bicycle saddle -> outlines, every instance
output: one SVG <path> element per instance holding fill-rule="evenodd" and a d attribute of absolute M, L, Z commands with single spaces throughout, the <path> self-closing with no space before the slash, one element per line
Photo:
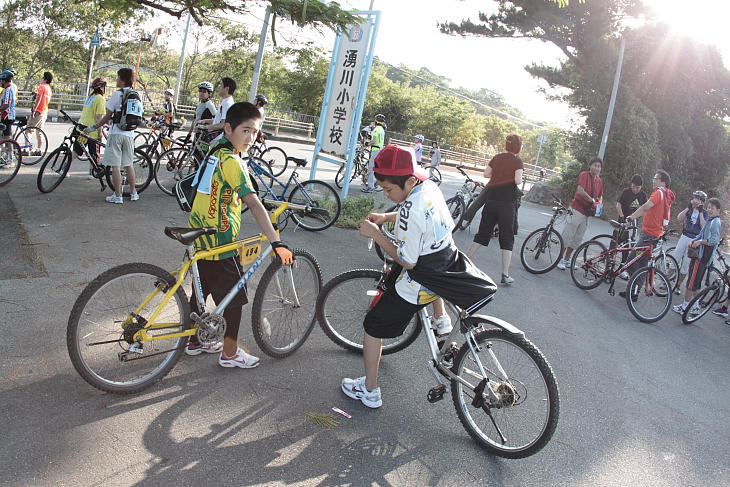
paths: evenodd
<path fill-rule="evenodd" d="M 287 159 L 295 163 L 297 166 L 302 167 L 306 166 L 306 165 L 308 161 L 307 160 L 302 158 L 292 157 L 291 156 L 287 158 Z"/>
<path fill-rule="evenodd" d="M 15 119 L 19 127 L 25 126 L 27 123 L 27 117 L 25 116 L 19 116 Z"/>
<path fill-rule="evenodd" d="M 217 233 L 217 228 L 213 227 L 199 228 L 175 227 L 165 227 L 164 231 L 165 235 L 185 245 L 191 245 L 194 240 L 203 235 L 211 235 Z"/>

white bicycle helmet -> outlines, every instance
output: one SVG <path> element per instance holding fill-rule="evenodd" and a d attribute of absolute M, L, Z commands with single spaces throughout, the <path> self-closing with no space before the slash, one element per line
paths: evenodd
<path fill-rule="evenodd" d="M 211 93 L 213 92 L 214 88 L 212 83 L 206 81 L 204 82 L 199 83 L 198 87 L 199 91 L 200 89 L 204 89 Z"/>
<path fill-rule="evenodd" d="M 169 88 L 167 89 L 165 89 L 164 92 L 166 94 L 170 94 L 168 95 L 174 96 L 174 90 L 173 90 Z"/>
<path fill-rule="evenodd" d="M 415 136 L 415 139 L 420 141 L 423 142 L 424 140 L 424 136 L 420 134 L 419 134 Z"/>

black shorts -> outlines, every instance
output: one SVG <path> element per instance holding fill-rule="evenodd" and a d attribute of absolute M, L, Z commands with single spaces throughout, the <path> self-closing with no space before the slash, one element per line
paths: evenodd
<path fill-rule="evenodd" d="M 240 279 L 243 275 L 243 271 L 238 256 L 216 261 L 212 260 L 201 260 L 197 261 L 204 297 L 210 294 L 217 305 L 220 302 Z M 229 308 L 235 306 L 241 307 L 248 302 L 246 285 L 235 297 L 229 305 Z"/>
<path fill-rule="evenodd" d="M 411 320 L 418 311 L 426 305 L 418 305 L 410 303 L 405 300 L 398 295 L 395 286 L 390 286 L 380 297 L 374 307 L 370 309 L 366 315 L 363 323 L 365 331 L 371 336 L 378 338 L 394 338 L 402 335 Z"/>
<path fill-rule="evenodd" d="M 5 119 L 7 120 L 1 120 L 0 123 L 2 123 L 5 127 L 2 134 L 5 137 L 10 137 L 12 129 L 12 124 L 13 124 L 15 120 Z"/>
<path fill-rule="evenodd" d="M 702 281 L 706 271 L 707 263 L 703 262 L 699 259 L 692 259 L 689 266 L 687 283 L 686 286 L 688 290 L 695 291 L 699 290 L 702 286 Z"/>
<path fill-rule="evenodd" d="M 473 241 L 487 247 L 493 235 L 495 225 L 499 225 L 499 240 L 501 249 L 512 251 L 514 244 L 514 224 L 516 209 L 516 205 L 515 201 L 488 200 L 485 203 L 482 213 L 479 229 Z"/>

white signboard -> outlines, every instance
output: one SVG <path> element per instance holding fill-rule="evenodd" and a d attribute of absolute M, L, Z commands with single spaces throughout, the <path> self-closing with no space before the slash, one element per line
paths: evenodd
<path fill-rule="evenodd" d="M 321 151 L 344 157 L 355 107 L 355 100 L 367 46 L 369 23 L 365 21 L 363 24 L 354 26 L 349 29 L 349 36 L 342 36 L 327 114 L 325 129 L 322 139 Z"/>

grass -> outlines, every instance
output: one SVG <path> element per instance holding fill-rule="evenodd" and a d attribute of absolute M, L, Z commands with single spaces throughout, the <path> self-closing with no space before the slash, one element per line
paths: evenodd
<path fill-rule="evenodd" d="M 381 201 L 376 205 L 375 199 L 371 196 L 361 195 L 362 196 L 346 197 L 342 202 L 341 214 L 335 224 L 337 227 L 346 228 L 357 229 L 368 214 L 376 210 L 381 210 L 385 207 L 385 203 Z"/>

